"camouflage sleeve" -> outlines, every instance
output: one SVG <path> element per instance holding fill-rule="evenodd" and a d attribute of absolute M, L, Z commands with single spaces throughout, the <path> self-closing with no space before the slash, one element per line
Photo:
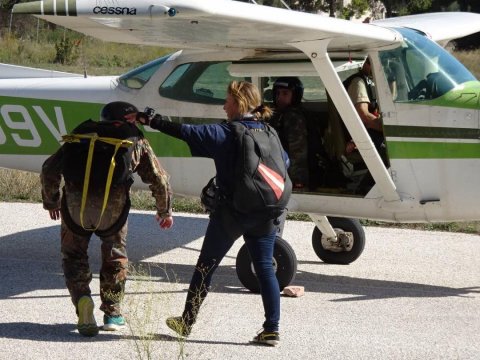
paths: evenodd
<path fill-rule="evenodd" d="M 290 166 L 288 170 L 291 179 L 294 185 L 297 184 L 303 184 L 304 186 L 308 184 L 308 153 L 307 130 L 307 125 L 305 116 L 301 113 L 296 111 L 288 111 L 283 116 L 283 128 L 288 130 L 286 133 L 286 140 L 288 143 L 288 155 L 290 159 Z"/>
<path fill-rule="evenodd" d="M 60 209 L 60 187 L 62 176 L 63 160 L 64 152 L 62 146 L 57 152 L 52 155 L 43 163 L 40 176 L 42 201 L 44 209 L 49 210 Z"/>
<path fill-rule="evenodd" d="M 172 215 L 172 192 L 169 181 L 169 176 L 159 163 L 147 139 L 140 139 L 137 143 L 133 153 L 132 160 L 134 163 L 133 171 L 138 173 L 144 183 L 148 184 L 156 203 L 157 214 L 162 218 L 164 218 Z"/>

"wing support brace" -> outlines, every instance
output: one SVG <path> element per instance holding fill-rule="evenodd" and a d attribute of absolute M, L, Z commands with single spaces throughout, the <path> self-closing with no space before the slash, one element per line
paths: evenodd
<path fill-rule="evenodd" d="M 289 44 L 299 49 L 308 56 L 318 73 L 337 108 L 348 130 L 352 136 L 359 151 L 376 183 L 384 201 L 389 202 L 400 201 L 401 199 L 394 184 L 373 143 L 370 138 L 345 89 L 340 78 L 338 76 L 327 52 L 327 47 L 330 39 L 301 42 Z"/>
<path fill-rule="evenodd" d="M 323 234 L 327 237 L 327 239 L 333 243 L 336 243 L 338 239 L 335 231 L 331 225 L 327 217 L 326 216 L 312 213 L 307 214 L 309 215 L 312 220 L 321 232 Z"/>

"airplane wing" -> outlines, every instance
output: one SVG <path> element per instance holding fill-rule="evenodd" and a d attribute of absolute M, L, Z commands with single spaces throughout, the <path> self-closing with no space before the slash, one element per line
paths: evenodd
<path fill-rule="evenodd" d="M 448 41 L 466 36 L 480 31 L 480 15 L 475 13 L 461 12 L 443 12 L 441 13 L 432 13 L 415 15 L 392 18 L 374 21 L 373 24 L 388 27 L 408 27 L 422 32 L 438 43 L 445 45 Z"/>
<path fill-rule="evenodd" d="M 298 51 L 292 44 L 298 42 L 315 41 L 330 38 L 329 51 L 361 50 L 392 45 L 401 41 L 401 36 L 387 28 L 317 15 L 235 1 L 223 0 L 123 0 L 100 2 L 96 0 L 44 0 L 17 4 L 12 9 L 13 14 L 32 14 L 48 21 L 102 40 L 115 42 L 150 45 L 175 48 L 238 49 L 284 51 Z"/>
<path fill-rule="evenodd" d="M 68 77 L 83 77 L 84 75 L 72 73 L 50 70 L 27 67 L 8 64 L 0 63 L 0 79 L 7 79 L 30 78 L 45 78 Z"/>

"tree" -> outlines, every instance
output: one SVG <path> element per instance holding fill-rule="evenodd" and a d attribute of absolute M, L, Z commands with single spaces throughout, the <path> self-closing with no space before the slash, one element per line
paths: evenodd
<path fill-rule="evenodd" d="M 324 6 L 324 11 L 328 12 L 330 17 L 335 17 L 336 15 L 336 11 L 340 4 L 339 5 L 337 0 L 325 0 Z"/>
<path fill-rule="evenodd" d="M 317 11 L 322 8 L 324 0 L 287 0 L 285 1 L 289 6 L 289 7 L 295 10 L 312 13 Z M 334 0 L 329 0 L 332 1 L 336 1 Z"/>
<path fill-rule="evenodd" d="M 432 0 L 410 0 L 407 5 L 408 13 L 413 14 L 429 12 L 431 8 L 432 4 Z"/>
<path fill-rule="evenodd" d="M 368 0 L 353 0 L 350 4 L 343 8 L 342 12 L 342 16 L 346 19 L 349 19 L 355 16 L 355 18 L 360 18 L 365 12 L 365 11 L 369 9 L 369 5 Z"/>
<path fill-rule="evenodd" d="M 394 14 L 405 13 L 404 9 L 406 9 L 405 2 L 404 0 L 383 0 L 384 6 L 385 4 L 386 13 L 386 17 L 388 18 L 393 16 Z"/>

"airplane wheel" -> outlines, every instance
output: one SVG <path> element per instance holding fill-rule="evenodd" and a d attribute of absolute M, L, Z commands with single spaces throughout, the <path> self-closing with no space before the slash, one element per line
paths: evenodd
<path fill-rule="evenodd" d="M 356 260 L 363 252 L 365 244 L 365 234 L 363 228 L 358 219 L 328 217 L 328 219 L 335 231 L 340 238 L 340 244 L 330 244 L 327 239 L 316 226 L 312 234 L 312 245 L 316 254 L 323 262 L 333 264 L 341 264 L 346 265 Z"/>
<path fill-rule="evenodd" d="M 293 248 L 283 239 L 277 236 L 274 248 L 273 262 L 274 268 L 279 285 L 281 291 L 292 282 L 295 277 L 297 269 L 297 260 Z M 236 271 L 239 279 L 243 286 L 252 292 L 256 293 L 260 293 L 260 288 L 247 247 L 245 244 L 239 250 L 236 259 Z"/>

